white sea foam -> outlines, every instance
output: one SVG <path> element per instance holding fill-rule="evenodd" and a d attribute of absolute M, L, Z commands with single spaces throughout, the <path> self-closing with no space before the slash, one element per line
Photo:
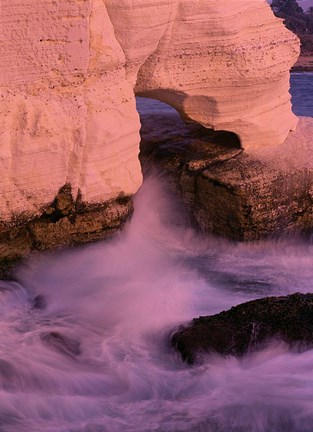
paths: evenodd
<path fill-rule="evenodd" d="M 203 432 L 233 431 L 248 432 L 311 431 L 313 419 L 313 351 L 294 355 L 282 344 L 242 359 L 215 357 L 200 366 L 187 367 L 168 344 L 170 333 L 180 324 L 200 314 L 211 314 L 246 300 L 270 294 L 282 294 L 297 291 L 312 292 L 313 261 L 312 244 L 293 241 L 268 242 L 248 245 L 228 243 L 212 238 L 204 239 L 192 231 L 180 210 L 166 191 L 166 180 L 149 178 L 136 198 L 134 217 L 124 231 L 115 240 L 63 253 L 39 256 L 19 271 L 19 282 L 0 282 L 0 431 L 13 432 L 107 432 Z M 44 341 L 42 335 L 50 332 L 80 342 L 80 355 L 74 355 Z M 47 303 L 46 309 L 32 309 L 32 299 L 37 295 L 43 296 Z"/>

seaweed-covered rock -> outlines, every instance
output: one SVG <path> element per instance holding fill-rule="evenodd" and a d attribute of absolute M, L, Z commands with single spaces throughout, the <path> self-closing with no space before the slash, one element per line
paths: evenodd
<path fill-rule="evenodd" d="M 288 296 L 270 297 L 247 302 L 231 308 L 216 315 L 194 319 L 189 326 L 185 328 L 181 327 L 172 337 L 171 343 L 181 354 L 182 358 L 189 363 L 193 363 L 204 354 L 215 353 L 240 356 L 248 352 L 254 351 L 262 347 L 268 341 L 273 338 L 282 340 L 292 346 L 297 346 L 298 349 L 303 350 L 313 347 L 313 293 L 304 294 L 296 293 Z"/>

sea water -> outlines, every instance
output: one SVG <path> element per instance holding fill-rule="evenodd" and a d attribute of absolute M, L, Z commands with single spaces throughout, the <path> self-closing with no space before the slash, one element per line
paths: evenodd
<path fill-rule="evenodd" d="M 202 236 L 194 231 L 179 204 L 167 189 L 167 183 L 162 174 L 148 176 L 135 199 L 135 211 L 132 219 L 118 236 L 112 240 L 69 251 L 41 255 L 28 261 L 18 269 L 16 282 L 0 282 L 0 432 L 289 432 L 311 432 L 313 428 L 313 350 L 296 355 L 284 345 L 277 343 L 260 352 L 241 358 L 217 356 L 198 366 L 186 366 L 169 344 L 170 336 L 180 324 L 200 315 L 210 315 L 245 301 L 270 295 L 284 295 L 296 292 L 313 292 L 313 245 L 311 239 L 285 239 L 244 244 L 230 242 L 209 236 Z M 313 74 L 292 75 L 292 90 L 296 112 L 308 115 L 313 115 L 312 105 L 306 97 L 313 84 Z M 149 109 L 149 103 L 142 101 L 145 110 Z M 150 109 L 169 109 L 157 107 L 153 102 Z M 305 99 L 305 108 L 297 104 Z"/>
<path fill-rule="evenodd" d="M 292 97 L 293 110 L 296 115 L 303 116 L 313 116 L 313 72 L 302 72 L 300 73 L 292 73 L 290 78 L 291 88 L 290 90 Z"/>

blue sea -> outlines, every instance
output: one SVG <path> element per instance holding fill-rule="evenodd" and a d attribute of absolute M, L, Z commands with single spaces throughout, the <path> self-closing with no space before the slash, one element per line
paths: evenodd
<path fill-rule="evenodd" d="M 300 73 L 292 73 L 290 81 L 291 86 L 290 91 L 292 98 L 293 110 L 296 115 L 303 116 L 313 116 L 313 72 L 302 72 Z"/>

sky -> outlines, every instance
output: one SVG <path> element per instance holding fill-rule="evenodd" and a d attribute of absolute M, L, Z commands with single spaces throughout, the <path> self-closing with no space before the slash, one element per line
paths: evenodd
<path fill-rule="evenodd" d="M 297 0 L 298 3 L 303 9 L 305 12 L 309 7 L 313 6 L 313 0 Z M 270 4 L 272 1 L 272 0 L 268 0 Z"/>

